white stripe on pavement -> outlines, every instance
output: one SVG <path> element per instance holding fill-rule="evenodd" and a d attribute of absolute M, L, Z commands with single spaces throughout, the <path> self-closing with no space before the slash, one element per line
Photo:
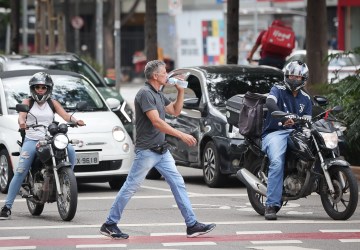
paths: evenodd
<path fill-rule="evenodd" d="M 246 235 L 250 234 L 248 235 L 255 234 L 280 234 L 283 232 L 279 231 L 273 230 L 275 231 L 237 231 L 236 234 L 241 235 Z"/>
<path fill-rule="evenodd" d="M 218 245 L 214 242 L 173 242 L 171 243 L 162 243 L 162 245 L 167 247 L 172 246 L 197 246 L 214 245 Z"/>
<path fill-rule="evenodd" d="M 26 239 L 30 239 L 30 236 L 14 236 L 12 237 L 0 237 L 0 240 L 17 240 Z"/>
<path fill-rule="evenodd" d="M 297 244 L 302 243 L 302 241 L 296 240 L 274 240 L 272 241 L 249 241 L 253 244 Z"/>
<path fill-rule="evenodd" d="M 210 223 L 214 223 L 218 225 L 242 225 L 265 224 L 356 224 L 360 223 L 360 220 L 341 221 L 327 220 L 293 220 L 283 221 L 279 220 L 275 221 L 266 221 L 260 220 L 262 221 L 234 221 L 202 222 L 206 224 Z M 91 225 L 64 225 L 42 226 L 32 226 L 10 227 L 0 227 L 0 231 L 3 230 L 18 230 L 41 229 L 52 229 L 75 228 L 100 228 L 102 224 L 95 224 Z M 183 221 L 178 223 L 154 223 L 132 224 L 121 224 L 121 227 L 149 227 L 170 226 L 179 226 L 184 227 Z"/>
<path fill-rule="evenodd" d="M 360 241 L 360 239 L 339 239 L 340 242 L 347 243 L 359 243 Z"/>
<path fill-rule="evenodd" d="M 76 245 L 76 248 L 115 248 L 119 247 L 120 248 L 124 248 L 128 246 L 125 244 L 90 244 L 88 245 Z"/>

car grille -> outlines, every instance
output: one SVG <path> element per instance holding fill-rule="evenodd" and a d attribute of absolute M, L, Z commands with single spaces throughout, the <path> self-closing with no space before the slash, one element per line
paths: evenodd
<path fill-rule="evenodd" d="M 107 171 L 116 170 L 120 169 L 122 164 L 122 160 L 115 160 L 113 161 L 101 161 L 99 164 L 95 165 L 83 165 L 75 166 L 74 171 L 75 173 L 84 172 L 88 172 Z"/>

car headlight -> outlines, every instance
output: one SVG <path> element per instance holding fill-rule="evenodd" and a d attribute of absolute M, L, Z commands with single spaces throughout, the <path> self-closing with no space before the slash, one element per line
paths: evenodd
<path fill-rule="evenodd" d="M 66 148 L 69 143 L 69 140 L 67 136 L 63 134 L 59 134 L 55 135 L 53 139 L 53 143 L 54 147 L 60 150 L 62 150 Z"/>
<path fill-rule="evenodd" d="M 333 149 L 337 147 L 338 145 L 338 136 L 336 132 L 337 131 L 335 131 L 331 133 L 319 132 L 322 137 L 323 137 L 325 144 L 326 148 Z"/>
<path fill-rule="evenodd" d="M 126 136 L 125 132 L 121 127 L 117 126 L 115 127 L 114 127 L 112 131 L 113 137 L 116 140 L 120 142 L 125 140 Z"/>

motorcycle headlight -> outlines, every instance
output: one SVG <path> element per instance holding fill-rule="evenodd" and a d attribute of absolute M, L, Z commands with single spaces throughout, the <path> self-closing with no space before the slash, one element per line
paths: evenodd
<path fill-rule="evenodd" d="M 338 136 L 336 132 L 337 131 L 335 131 L 331 133 L 319 132 L 322 137 L 323 137 L 325 144 L 326 148 L 333 149 L 337 147 L 338 145 Z"/>
<path fill-rule="evenodd" d="M 66 148 L 69 143 L 69 140 L 67 136 L 63 134 L 57 134 L 53 139 L 53 143 L 54 147 L 60 150 L 62 150 Z"/>
<path fill-rule="evenodd" d="M 112 131 L 113 137 L 116 140 L 120 142 L 125 140 L 126 136 L 125 132 L 121 127 L 115 126 L 117 127 L 114 127 Z"/>

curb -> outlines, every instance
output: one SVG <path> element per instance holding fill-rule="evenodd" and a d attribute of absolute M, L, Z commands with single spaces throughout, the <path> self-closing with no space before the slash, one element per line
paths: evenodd
<path fill-rule="evenodd" d="M 360 166 L 351 166 L 351 169 L 352 171 L 355 175 L 359 182 L 360 180 Z"/>

